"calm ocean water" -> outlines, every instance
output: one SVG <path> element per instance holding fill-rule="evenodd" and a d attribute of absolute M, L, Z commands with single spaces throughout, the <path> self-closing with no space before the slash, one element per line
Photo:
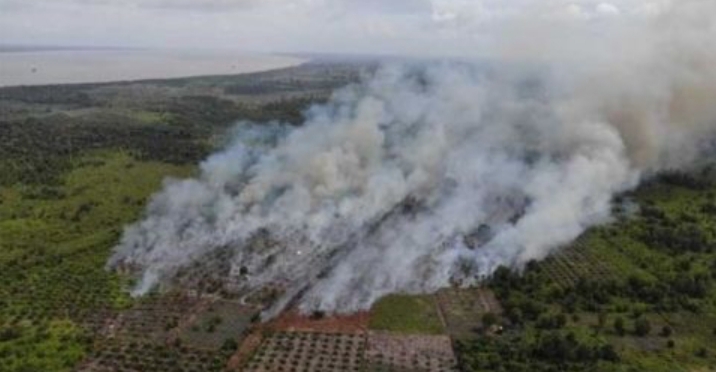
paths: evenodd
<path fill-rule="evenodd" d="M 60 51 L 36 51 L 0 52 L 0 86 L 33 85 L 102 82 L 173 78 L 194 76 L 236 74 L 262 71 L 288 67 L 300 64 L 305 60 L 287 56 L 238 54 L 211 52 L 184 52 L 117 50 L 85 50 L 75 51 L 64 50 Z"/>

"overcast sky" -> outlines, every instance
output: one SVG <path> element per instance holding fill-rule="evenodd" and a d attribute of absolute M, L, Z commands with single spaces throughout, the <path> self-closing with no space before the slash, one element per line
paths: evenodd
<path fill-rule="evenodd" d="M 510 22 L 539 19 L 549 22 L 573 22 L 592 24 L 616 19 L 629 20 L 657 14 L 665 7 L 669 0 L 444 0 L 0 0 L 0 44 L 7 44 L 197 48 L 216 48 L 246 51 L 279 52 L 308 52 L 464 55 L 489 44 Z"/>

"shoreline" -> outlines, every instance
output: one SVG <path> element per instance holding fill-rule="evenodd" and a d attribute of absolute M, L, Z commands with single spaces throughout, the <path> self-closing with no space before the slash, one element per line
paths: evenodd
<path fill-rule="evenodd" d="M 308 59 L 278 54 L 260 54 L 216 52 L 205 52 L 100 50 L 81 51 L 53 50 L 51 51 L 30 51 L 7 53 L 0 53 L 0 88 L 31 86 L 116 83 L 232 75 L 236 75 L 263 72 L 293 67 L 309 62 Z"/>

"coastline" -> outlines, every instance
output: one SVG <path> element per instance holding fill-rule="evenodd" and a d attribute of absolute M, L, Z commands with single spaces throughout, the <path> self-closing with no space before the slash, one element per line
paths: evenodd
<path fill-rule="evenodd" d="M 150 80 L 157 80 L 209 76 L 234 75 L 268 71 L 296 66 L 308 62 L 308 59 L 276 54 L 258 54 L 218 52 L 150 51 L 144 50 L 43 50 L 41 51 L 26 51 L 7 53 L 0 53 L 0 87 L 123 82 Z"/>

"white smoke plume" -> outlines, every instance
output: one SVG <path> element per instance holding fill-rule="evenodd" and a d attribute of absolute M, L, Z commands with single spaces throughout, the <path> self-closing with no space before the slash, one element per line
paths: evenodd
<path fill-rule="evenodd" d="M 231 267 L 227 279 L 246 292 L 275 284 L 285 289 L 273 311 L 296 299 L 303 310 L 350 311 L 368 308 L 377 298 L 392 292 L 429 292 L 453 283 L 470 284 L 491 273 L 499 265 L 519 267 L 531 259 L 542 259 L 556 248 L 571 241 L 590 226 L 608 220 L 612 195 L 635 186 L 642 176 L 661 169 L 690 166 L 709 143 L 716 121 L 716 7 L 707 1 L 685 1 L 656 17 L 627 22 L 612 20 L 573 26 L 523 18 L 520 27 L 507 26 L 501 49 L 489 63 L 452 62 L 386 66 L 362 82 L 336 92 L 329 103 L 311 108 L 302 127 L 241 123 L 232 144 L 202 163 L 198 178 L 169 182 L 152 200 L 142 221 L 128 227 L 109 265 L 124 263 L 141 268 L 142 277 L 134 293 L 141 294 L 159 284 L 168 284 L 179 271 L 218 251 Z"/>

